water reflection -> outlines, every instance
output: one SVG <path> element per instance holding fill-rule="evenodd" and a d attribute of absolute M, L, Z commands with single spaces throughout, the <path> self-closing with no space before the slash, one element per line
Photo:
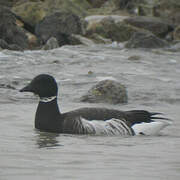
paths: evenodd
<path fill-rule="evenodd" d="M 36 130 L 36 135 L 37 133 L 36 140 L 36 144 L 37 144 L 39 148 L 44 148 L 48 147 L 49 148 L 60 146 L 62 146 L 57 139 L 58 136 L 59 138 L 59 134 L 46 132 L 43 132 Z"/>

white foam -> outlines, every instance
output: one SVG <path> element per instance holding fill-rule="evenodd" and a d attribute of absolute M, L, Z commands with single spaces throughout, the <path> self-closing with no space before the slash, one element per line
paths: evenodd
<path fill-rule="evenodd" d="M 7 55 L 2 52 L 0 52 L 0 58 L 5 58 L 10 56 L 8 55 Z"/>

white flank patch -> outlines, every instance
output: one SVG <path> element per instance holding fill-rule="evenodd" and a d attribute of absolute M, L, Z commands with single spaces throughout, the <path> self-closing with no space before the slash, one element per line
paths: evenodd
<path fill-rule="evenodd" d="M 149 123 L 145 123 L 145 122 L 137 124 L 134 124 L 132 127 L 133 131 L 134 129 L 135 135 L 142 135 L 140 134 L 147 135 L 158 135 L 160 131 L 166 127 L 167 126 L 171 124 L 172 122 L 167 120 L 163 120 L 161 121 L 157 121 Z"/>
<path fill-rule="evenodd" d="M 129 135 L 133 135 L 131 128 L 126 125 L 124 121 L 117 119 L 113 118 L 109 120 L 104 121 L 100 120 L 94 120 L 90 121 L 85 119 L 81 117 L 82 128 L 86 130 L 87 134 L 104 135 L 110 135 L 108 136 L 115 135 L 120 135 L 124 136 Z"/>

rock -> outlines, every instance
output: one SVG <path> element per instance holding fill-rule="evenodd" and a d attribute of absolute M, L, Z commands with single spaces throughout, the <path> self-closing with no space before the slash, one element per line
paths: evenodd
<path fill-rule="evenodd" d="M 87 0 L 92 6 L 92 7 L 96 8 L 100 8 L 107 0 Z"/>
<path fill-rule="evenodd" d="M 0 6 L 4 6 L 11 7 L 13 4 L 13 0 L 1 0 L 0 2 Z"/>
<path fill-rule="evenodd" d="M 128 60 L 133 61 L 139 61 L 141 58 L 141 56 L 135 55 L 128 57 Z"/>
<path fill-rule="evenodd" d="M 82 102 L 97 103 L 107 103 L 114 104 L 123 103 L 127 103 L 127 92 L 125 86 L 121 84 L 118 82 L 111 80 L 104 80 L 102 81 L 101 81 L 97 84 L 92 87 L 87 93 L 87 94 L 81 97 L 80 99 Z"/>
<path fill-rule="evenodd" d="M 154 13 L 155 9 L 154 5 L 148 4 L 140 4 L 138 7 L 137 15 L 142 16 L 152 16 L 150 17 L 154 16 Z"/>
<path fill-rule="evenodd" d="M 23 51 L 23 48 L 22 48 L 16 44 L 10 44 L 9 46 L 9 50 L 22 51 Z"/>
<path fill-rule="evenodd" d="M 118 9 L 129 9 L 129 10 L 134 8 L 135 6 L 136 5 L 140 2 L 137 0 L 113 0 L 115 4 Z"/>
<path fill-rule="evenodd" d="M 72 34 L 82 34 L 83 32 L 83 24 L 80 18 L 76 15 L 69 12 L 57 12 L 53 14 L 44 18 L 44 19 L 37 24 L 35 31 L 36 36 L 42 41 L 43 45 L 49 38 L 54 37 L 57 39 L 60 46 L 67 44 L 70 44 L 69 37 Z"/>
<path fill-rule="evenodd" d="M 87 15 L 87 10 L 92 7 L 91 6 L 88 2 L 87 0 L 53 0 L 53 2 L 52 4 L 52 0 L 45 0 L 44 5 L 47 10 L 48 8 L 49 14 L 51 14 L 58 11 L 65 11 L 70 12 L 77 15 L 77 16 L 84 17 Z"/>
<path fill-rule="evenodd" d="M 161 39 L 150 33 L 138 32 L 134 34 L 131 38 L 126 44 L 125 47 L 128 48 L 160 48 L 167 47 L 169 45 L 166 41 Z"/>
<path fill-rule="evenodd" d="M 3 49 L 13 50 L 22 51 L 23 49 L 19 46 L 15 44 L 9 44 L 5 41 L 2 39 L 0 39 L 0 48 Z"/>
<path fill-rule="evenodd" d="M 23 49 L 27 49 L 28 47 L 28 41 L 26 36 L 22 28 L 16 25 L 16 16 L 8 9 L 4 7 L 0 7 L 0 39 L 6 40 L 5 41 L 9 44 L 15 44 L 22 48 Z"/>
<path fill-rule="evenodd" d="M 73 37 L 78 40 L 76 41 L 79 41 L 79 43 L 87 46 L 94 45 L 95 43 L 91 40 L 87 38 L 80 35 L 74 34 L 72 34 L 72 38 Z"/>
<path fill-rule="evenodd" d="M 16 88 L 13 86 L 9 84 L 0 83 L 0 88 L 9 89 L 15 90 Z"/>
<path fill-rule="evenodd" d="M 173 39 L 176 40 L 180 40 L 180 24 L 175 30 L 173 33 Z"/>
<path fill-rule="evenodd" d="M 83 0 L 52 0 L 46 0 L 44 1 L 24 1 L 20 3 L 17 3 L 12 9 L 15 14 L 21 17 L 23 21 L 33 28 L 35 28 L 36 24 L 37 24 L 46 16 L 48 16 L 56 12 L 60 11 L 64 11 L 69 12 L 75 14 L 79 16 L 85 16 L 86 14 L 86 10 L 91 7 L 87 1 L 85 0 L 81 1 Z"/>
<path fill-rule="evenodd" d="M 115 21 L 111 16 L 107 16 L 99 22 L 95 23 L 90 23 L 92 24 L 88 25 L 86 34 L 87 34 L 88 37 L 92 36 L 94 33 L 99 35 L 103 37 L 104 38 L 111 39 L 112 41 L 116 41 L 121 42 L 129 40 L 133 33 L 139 31 L 138 28 L 132 26 L 121 22 L 122 21 Z"/>
<path fill-rule="evenodd" d="M 178 42 L 175 43 L 175 44 L 165 50 L 172 52 L 180 52 L 180 41 Z"/>
<path fill-rule="evenodd" d="M 156 17 L 149 17 L 141 16 L 137 16 L 135 17 L 131 17 L 124 20 L 124 22 L 133 26 L 140 28 L 142 28 L 151 32 L 157 36 L 163 38 L 170 32 L 173 31 L 173 26 L 164 20 L 161 19 Z"/>
<path fill-rule="evenodd" d="M 105 38 L 98 34 L 94 33 L 88 36 L 88 38 L 90 38 L 94 43 L 99 44 L 112 44 L 112 40 L 107 38 Z"/>
<path fill-rule="evenodd" d="M 116 11 L 117 8 L 114 2 L 114 0 L 108 0 L 106 1 L 102 4 L 100 4 L 98 5 L 102 7 L 97 7 L 99 6 L 95 7 L 94 5 L 94 8 L 88 9 L 88 15 L 108 15 L 117 14 Z M 92 1 L 92 3 L 96 3 L 96 1 Z M 101 0 L 97 0 L 99 1 Z"/>
<path fill-rule="evenodd" d="M 21 17 L 23 21 L 33 28 L 34 28 L 37 23 L 45 17 L 46 13 L 43 2 L 30 2 L 26 1 L 24 2 L 19 4 L 13 7 L 12 10 L 15 14 Z"/>
<path fill-rule="evenodd" d="M 137 12 L 137 8 L 139 4 L 143 2 L 143 0 L 108 0 L 103 6 L 107 8 L 108 6 L 110 10 L 111 8 L 111 14 L 123 14 L 121 13 L 126 11 L 126 15 L 127 13 L 127 12 L 132 14 L 136 14 Z"/>
<path fill-rule="evenodd" d="M 0 39 L 0 47 L 3 49 L 9 49 L 9 46 L 7 42 L 2 39 Z"/>
<path fill-rule="evenodd" d="M 57 38 L 51 37 L 43 47 L 42 49 L 44 50 L 48 50 L 58 48 L 59 46 L 58 41 L 55 39 Z"/>
<path fill-rule="evenodd" d="M 154 16 L 160 17 L 170 21 L 176 25 L 180 24 L 180 1 L 178 0 L 159 0 L 157 4 L 157 1 L 154 6 Z"/>
<path fill-rule="evenodd" d="M 28 40 L 28 44 L 30 49 L 35 49 L 35 48 L 39 47 L 39 42 L 36 36 L 30 32 L 29 32 L 25 30 L 24 31 Z"/>
<path fill-rule="evenodd" d="M 94 24 L 102 22 L 104 19 L 111 19 L 116 23 L 121 22 L 125 19 L 129 17 L 129 16 L 112 15 L 92 15 L 85 17 L 85 21 L 87 22 L 87 27 L 88 29 L 90 25 L 91 26 Z"/>

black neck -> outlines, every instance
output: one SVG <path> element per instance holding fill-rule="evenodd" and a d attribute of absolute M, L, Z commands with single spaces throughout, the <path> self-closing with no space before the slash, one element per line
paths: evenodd
<path fill-rule="evenodd" d="M 57 98 L 55 98 L 55 99 L 49 102 L 39 102 L 38 107 L 36 112 L 35 123 L 35 128 L 45 131 L 60 133 L 61 131 L 62 117 L 58 107 L 57 100 Z"/>

